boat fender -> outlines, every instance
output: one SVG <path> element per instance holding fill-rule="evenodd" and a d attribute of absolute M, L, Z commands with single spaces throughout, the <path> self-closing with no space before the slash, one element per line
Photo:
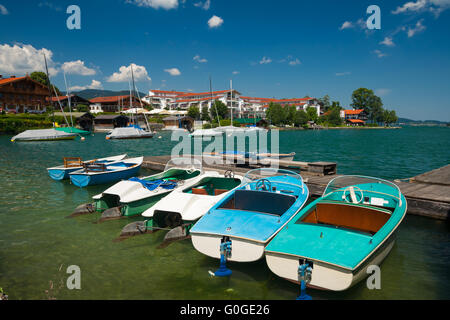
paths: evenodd
<path fill-rule="evenodd" d="M 120 206 L 116 207 L 110 208 L 103 212 L 100 219 L 99 218 L 99 222 L 102 222 L 108 220 L 118 219 L 122 217 L 122 207 Z"/>
<path fill-rule="evenodd" d="M 73 217 L 81 215 L 94 213 L 96 211 L 95 208 L 95 204 L 91 203 L 86 203 L 78 206 L 68 217 Z"/>

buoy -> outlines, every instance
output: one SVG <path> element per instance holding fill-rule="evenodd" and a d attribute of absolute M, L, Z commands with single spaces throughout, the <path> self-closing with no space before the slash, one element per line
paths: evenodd
<path fill-rule="evenodd" d="M 81 137 L 81 141 L 85 141 L 85 137 Z"/>
<path fill-rule="evenodd" d="M 158 136 L 158 139 L 161 139 L 162 137 L 163 136 Z"/>

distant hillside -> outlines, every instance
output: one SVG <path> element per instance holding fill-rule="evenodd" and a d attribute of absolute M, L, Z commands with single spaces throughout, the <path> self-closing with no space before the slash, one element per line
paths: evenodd
<path fill-rule="evenodd" d="M 107 90 L 89 89 L 88 89 L 76 92 L 72 92 L 72 94 L 75 94 L 85 99 L 89 100 L 97 97 L 114 96 L 125 95 L 129 95 L 129 91 L 128 90 L 116 91 Z M 140 97 L 142 98 L 147 95 L 146 94 L 139 92 Z"/>
<path fill-rule="evenodd" d="M 417 124 L 428 125 L 426 124 L 433 125 L 445 125 L 449 123 L 447 122 L 443 122 L 435 120 L 413 120 L 406 118 L 398 118 L 398 123 L 403 124 L 411 125 L 413 124 Z"/>

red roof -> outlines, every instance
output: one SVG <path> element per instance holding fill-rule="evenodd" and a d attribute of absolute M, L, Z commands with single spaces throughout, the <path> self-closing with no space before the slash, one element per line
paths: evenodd
<path fill-rule="evenodd" d="M 363 109 L 360 109 L 356 110 L 343 110 L 345 111 L 345 115 L 357 115 L 363 112 L 365 110 Z"/>
<path fill-rule="evenodd" d="M 18 77 L 20 78 L 15 77 L 12 77 L 8 78 L 0 79 L 0 85 L 1 85 L 13 82 L 20 80 L 22 80 L 26 78 L 27 77 Z"/>
<path fill-rule="evenodd" d="M 174 103 L 192 102 L 203 101 L 219 99 L 221 97 L 219 96 L 216 96 L 212 97 L 208 97 L 196 99 L 184 99 L 175 101 Z"/>
<path fill-rule="evenodd" d="M 184 92 L 172 91 L 164 90 L 149 90 L 154 93 L 159 93 L 169 94 L 182 95 L 187 93 Z"/>
<path fill-rule="evenodd" d="M 229 90 L 223 90 L 219 91 L 208 92 L 196 93 L 185 93 L 177 96 L 177 98 L 181 98 L 185 97 L 194 96 L 213 95 L 216 95 L 226 93 L 231 91 Z M 233 91 L 235 91 L 234 89 Z"/>
<path fill-rule="evenodd" d="M 88 100 L 92 103 L 100 103 L 113 102 L 117 102 L 121 99 L 129 99 L 130 95 L 124 95 L 120 96 L 114 96 L 102 97 L 98 97 Z"/>
<path fill-rule="evenodd" d="M 363 120 L 357 119 L 346 119 L 352 123 L 365 123 Z"/>

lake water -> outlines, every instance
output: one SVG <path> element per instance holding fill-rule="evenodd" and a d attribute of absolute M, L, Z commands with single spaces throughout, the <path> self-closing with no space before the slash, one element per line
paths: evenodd
<path fill-rule="evenodd" d="M 151 235 L 138 236 L 121 242 L 112 242 L 130 220 L 124 219 L 96 224 L 99 214 L 68 219 L 64 218 L 79 204 L 91 201 L 92 196 L 103 191 L 108 185 L 80 189 L 67 182 L 55 182 L 48 177 L 46 168 L 60 164 L 64 156 L 80 156 L 84 159 L 126 153 L 131 156 L 168 154 L 176 142 L 170 141 L 170 133 L 157 133 L 161 138 L 121 141 L 105 141 L 105 133 L 87 137 L 86 141 L 11 143 L 10 136 L 0 136 L 0 285 L 11 299 L 46 299 L 50 296 L 59 299 L 293 299 L 298 295 L 299 287 L 272 274 L 263 260 L 249 264 L 228 263 L 234 274 L 226 279 L 212 277 L 207 273 L 218 268 L 218 260 L 209 258 L 194 250 L 190 240 L 176 242 L 163 249 L 158 248 L 164 237 L 164 230 Z M 338 163 L 338 174 L 361 174 L 390 179 L 411 177 L 450 163 L 450 128 L 409 127 L 398 130 L 350 130 L 288 131 L 280 132 L 280 152 L 297 152 L 296 159 L 304 161 L 334 161 Z M 448 222 L 408 215 L 399 228 L 396 245 L 381 266 L 381 290 L 368 290 L 364 281 L 347 291 L 338 293 L 307 290 L 314 299 L 450 299 L 450 230 Z M 68 290 L 65 285 L 67 277 L 66 270 L 69 265 L 78 265 L 81 269 L 81 290 Z M 149 172 L 142 170 L 141 175 Z"/>

